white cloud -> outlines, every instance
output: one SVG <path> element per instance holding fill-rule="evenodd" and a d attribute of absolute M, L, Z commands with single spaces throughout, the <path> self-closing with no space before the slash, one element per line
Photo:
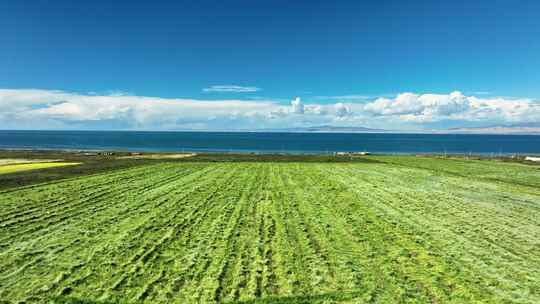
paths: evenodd
<path fill-rule="evenodd" d="M 492 93 L 488 91 L 477 91 L 473 92 L 473 95 L 491 95 Z"/>
<path fill-rule="evenodd" d="M 366 95 L 337 95 L 335 96 L 315 96 L 315 99 L 320 100 L 327 100 L 346 101 L 360 101 L 367 100 L 371 99 L 371 97 Z"/>
<path fill-rule="evenodd" d="M 485 98 L 466 96 L 458 91 L 448 94 L 425 94 L 403 93 L 391 98 L 380 98 L 366 102 L 304 103 L 300 98 L 296 98 L 288 105 L 276 100 L 205 100 L 164 98 L 118 94 L 81 94 L 50 90 L 18 90 L 0 89 L 0 129 L 109 129 L 158 130 L 203 129 L 218 130 L 298 127 L 323 125 L 359 126 L 390 129 L 417 129 L 435 123 L 441 123 L 443 128 L 446 121 L 452 121 L 454 125 L 467 126 L 473 124 L 477 126 L 533 124 L 540 124 L 540 102 L 531 99 Z"/>
<path fill-rule="evenodd" d="M 100 127 L 99 122 L 106 124 L 113 122 L 115 126 L 119 125 L 127 129 L 167 129 L 190 128 L 195 122 L 205 128 L 209 127 L 218 128 L 224 127 L 231 121 L 238 120 L 238 116 L 248 121 L 253 116 L 261 115 L 277 107 L 274 102 L 267 101 L 221 100 L 167 99 L 163 98 L 127 95 L 85 95 L 58 91 L 36 90 L 0 90 L 0 128 L 48 128 L 52 127 L 79 128 Z"/>
<path fill-rule="evenodd" d="M 338 103 L 334 105 L 336 115 L 339 117 L 343 117 L 352 114 L 350 109 L 349 108 L 349 107 L 342 103 Z"/>
<path fill-rule="evenodd" d="M 249 93 L 261 91 L 262 89 L 252 86 L 248 86 L 228 85 L 216 85 L 203 89 L 203 92 L 225 92 L 244 93 Z"/>
<path fill-rule="evenodd" d="M 328 114 L 327 108 L 322 105 L 317 104 L 313 104 L 311 105 L 306 105 L 304 106 L 305 112 L 306 112 L 317 115 L 323 115 Z"/>
<path fill-rule="evenodd" d="M 301 101 L 299 97 L 296 97 L 291 103 L 291 112 L 297 114 L 304 114 L 304 106 Z"/>
<path fill-rule="evenodd" d="M 420 95 L 411 93 L 404 93 L 397 95 L 395 99 L 380 98 L 365 105 L 363 110 L 376 116 L 398 116 L 402 121 L 420 123 L 441 121 L 446 120 L 452 120 L 468 122 L 487 122 L 493 124 L 522 123 L 540 122 L 540 103 L 531 99 L 485 98 L 480 98 L 472 96 L 467 97 L 458 91 L 447 94 L 424 94 Z"/>

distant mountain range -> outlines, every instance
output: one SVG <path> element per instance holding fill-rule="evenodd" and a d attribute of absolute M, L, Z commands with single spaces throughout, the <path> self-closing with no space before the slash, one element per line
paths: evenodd
<path fill-rule="evenodd" d="M 488 134 L 529 135 L 540 135 L 540 127 L 534 126 L 501 126 L 479 127 L 468 127 L 444 129 L 420 130 L 397 130 L 377 129 L 364 127 L 344 126 L 339 126 L 324 125 L 320 126 L 289 128 L 265 129 L 255 130 L 262 132 L 266 132 L 317 133 L 413 133 L 436 134 Z"/>
<path fill-rule="evenodd" d="M 310 132 L 317 133 L 327 133 L 325 132 L 332 133 L 377 133 L 392 132 L 387 130 L 381 129 L 375 129 L 363 127 L 359 127 L 347 126 L 346 127 L 340 126 L 334 126 L 324 125 L 322 126 L 305 127 L 289 128 L 267 129 L 258 130 L 260 131 L 269 132 L 285 132 L 312 133 Z"/>
<path fill-rule="evenodd" d="M 482 127 L 460 128 L 453 128 L 446 130 L 438 131 L 433 132 L 435 133 L 441 133 L 464 134 L 490 134 L 525 135 L 540 135 L 540 127 L 522 126 L 493 126 L 491 127 Z"/>

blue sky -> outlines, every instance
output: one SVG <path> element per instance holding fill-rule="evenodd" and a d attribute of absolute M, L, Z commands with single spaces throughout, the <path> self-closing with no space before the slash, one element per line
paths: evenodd
<path fill-rule="evenodd" d="M 324 124 L 355 125 L 361 124 L 375 127 L 406 128 L 535 124 L 540 94 L 540 1 L 207 1 L 7 1 L 0 2 L 0 90 L 0 103 L 19 104 L 18 110 L 0 110 L 0 128 L 147 128 L 244 128 Z M 217 102 L 227 100 L 236 102 L 272 104 L 267 110 L 250 112 L 241 107 L 217 116 L 213 108 L 201 124 L 188 110 L 178 110 L 176 121 L 192 121 L 195 125 L 153 121 L 151 126 L 142 124 L 127 114 L 117 113 L 124 121 L 110 122 L 119 118 L 111 113 L 106 119 L 73 117 L 73 113 L 96 102 L 91 96 L 109 97 L 112 104 L 117 104 L 119 95 L 130 95 L 133 100 L 127 112 L 141 111 L 136 96 L 151 100 Z M 397 110 L 365 109 L 357 104 L 374 104 L 380 98 L 389 100 L 388 108 L 403 108 L 398 96 L 410 92 L 418 97 L 408 109 Z M 41 108 L 51 109 L 39 116 L 43 121 L 34 125 L 19 118 Z M 447 107 L 449 103 L 456 103 L 461 115 L 441 115 L 440 103 Z M 299 96 L 307 111 L 299 114 L 289 102 Z M 340 107 L 346 107 L 348 115 L 320 118 L 330 112 L 338 113 Z M 449 95 L 458 90 L 467 101 L 453 101 Z M 490 100 L 506 100 L 511 104 L 520 101 L 516 109 Z M 488 100 L 489 109 L 479 109 L 483 103 L 472 98 Z M 82 97 L 77 103 L 67 100 L 65 95 Z M 318 107 L 332 107 L 322 114 L 311 109 Z M 534 115 L 523 118 L 524 105 Z M 63 100 L 55 100 L 54 92 L 61 92 Z M 484 118 L 488 112 L 496 113 L 500 116 Z M 58 109 L 59 102 L 71 103 L 60 106 L 71 111 Z M 222 121 L 208 124 L 208 118 Z M 435 94 L 443 97 L 428 97 Z"/>

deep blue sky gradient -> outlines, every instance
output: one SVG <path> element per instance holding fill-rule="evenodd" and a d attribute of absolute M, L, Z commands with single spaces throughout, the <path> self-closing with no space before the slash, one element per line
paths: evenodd
<path fill-rule="evenodd" d="M 486 91 L 499 96 L 540 97 L 540 1 L 252 1 L 28 1 L 8 0 L 0 2 L 0 88 L 30 88 L 55 89 L 85 93 L 115 90 L 146 96 L 208 98 L 252 97 L 257 96 L 288 99 L 299 94 L 307 100 L 315 96 L 358 94 L 379 96 L 407 91 L 419 93 L 446 93 L 457 90 L 470 94 Z M 261 92 L 246 94 L 203 93 L 202 88 L 227 84 L 263 87 Z"/>

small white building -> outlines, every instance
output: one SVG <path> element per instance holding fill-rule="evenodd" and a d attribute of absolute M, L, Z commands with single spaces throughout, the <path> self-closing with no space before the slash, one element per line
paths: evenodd
<path fill-rule="evenodd" d="M 526 159 L 524 160 L 529 161 L 540 162 L 540 157 L 534 157 L 528 156 L 524 158 Z"/>

